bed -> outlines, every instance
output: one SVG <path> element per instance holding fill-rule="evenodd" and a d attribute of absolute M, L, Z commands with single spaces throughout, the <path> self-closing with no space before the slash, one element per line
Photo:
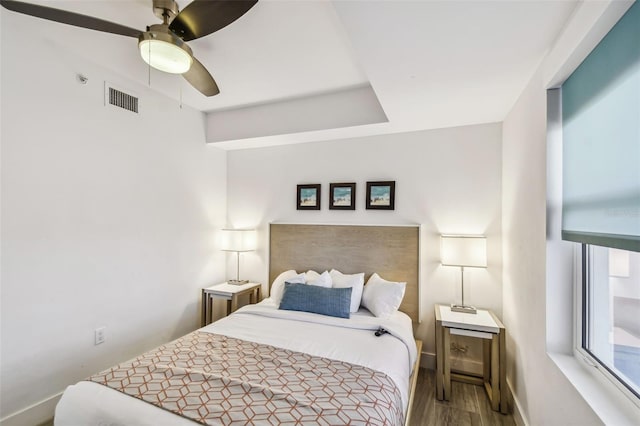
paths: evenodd
<path fill-rule="evenodd" d="M 272 296 L 255 305 L 245 306 L 231 315 L 183 337 L 102 372 L 67 388 L 56 409 L 55 424 L 59 426 L 84 424 L 139 425 L 249 424 L 408 424 L 419 359 L 420 343 L 413 339 L 413 326 L 419 317 L 418 278 L 418 226 L 365 227 L 361 226 L 270 224 L 270 284 L 290 268 L 298 271 L 339 269 L 345 272 L 363 271 L 368 277 L 375 272 L 386 278 L 408 283 L 400 310 L 385 318 L 378 318 L 364 308 L 350 314 L 350 318 L 340 318 L 302 311 L 278 309 L 278 303 Z"/>

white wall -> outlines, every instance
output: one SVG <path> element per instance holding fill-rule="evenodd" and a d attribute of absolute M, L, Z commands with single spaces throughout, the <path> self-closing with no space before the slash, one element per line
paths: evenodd
<path fill-rule="evenodd" d="M 425 352 L 433 353 L 434 303 L 452 303 L 460 300 L 460 269 L 439 266 L 439 233 L 484 234 L 488 237 L 488 269 L 467 268 L 465 272 L 465 302 L 494 309 L 498 315 L 502 316 L 501 252 L 501 124 L 482 125 L 326 142 L 234 151 L 228 152 L 228 217 L 230 225 L 238 227 L 256 227 L 259 231 L 259 250 L 254 253 L 242 254 L 242 276 L 266 284 L 268 277 L 268 226 L 269 222 L 363 224 L 422 224 L 421 251 L 422 323 L 416 335 L 425 342 Z M 365 209 L 366 180 L 396 180 L 396 211 L 373 211 Z M 327 209 L 330 182 L 357 182 L 356 211 L 336 211 Z M 296 211 L 296 184 L 322 183 L 322 211 Z"/>
<path fill-rule="evenodd" d="M 559 205 L 561 198 L 561 135 L 557 119 L 560 106 L 558 92 L 551 92 L 547 99 L 547 89 L 559 86 L 573 71 L 633 3 L 626 1 L 608 1 L 584 2 L 579 5 L 551 50 L 535 72 L 518 100 L 503 122 L 502 186 L 503 206 L 502 212 L 503 244 L 503 319 L 507 332 L 507 380 L 512 390 L 517 411 L 531 425 L 568 425 L 627 424 L 632 417 L 620 391 L 606 392 L 607 383 L 596 379 L 573 356 L 574 332 L 572 247 L 559 240 Z"/>
<path fill-rule="evenodd" d="M 2 147 L 1 390 L 0 416 L 4 418 L 63 391 L 65 387 L 93 373 L 199 327 L 199 288 L 224 279 L 224 255 L 214 247 L 214 234 L 226 221 L 226 153 L 205 144 L 204 119 L 202 113 L 186 108 L 143 87 L 127 87 L 126 79 L 108 72 L 59 48 L 39 35 L 21 31 L 13 16 L 2 14 Z M 141 97 L 141 115 L 103 106 L 103 83 L 106 79 L 133 90 Z M 54 399 L 6 423 L 35 424 L 53 415 Z M 94 328 L 106 326 L 106 343 L 94 347 Z M 76 82 L 76 71 L 90 78 L 86 86 Z"/>
<path fill-rule="evenodd" d="M 588 425 L 601 424 L 600 420 L 547 355 L 546 318 L 547 313 L 546 276 L 546 136 L 547 100 L 541 72 L 537 72 L 503 123 L 502 187 L 503 205 L 502 213 L 504 266 L 503 271 L 503 319 L 507 333 L 507 376 L 520 412 L 533 425 Z M 559 327 L 565 327 L 567 323 L 560 323 Z M 571 282 L 563 284 L 571 286 Z"/>

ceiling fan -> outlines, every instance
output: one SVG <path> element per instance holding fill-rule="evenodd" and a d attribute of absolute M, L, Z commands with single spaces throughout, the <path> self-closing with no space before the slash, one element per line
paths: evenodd
<path fill-rule="evenodd" d="M 213 96 L 219 93 L 219 89 L 214 79 L 204 66 L 194 57 L 191 49 L 186 42 L 206 36 L 227 26 L 242 16 L 256 4 L 258 0 L 194 0 L 181 11 L 174 0 L 153 0 L 153 10 L 155 15 L 164 22 L 148 26 L 145 31 L 141 31 L 97 18 L 67 11 L 34 4 L 10 0 L 0 0 L 0 4 L 5 8 L 12 11 L 44 19 L 93 30 L 137 38 L 140 53 L 144 61 L 152 67 L 168 73 L 181 74 L 196 89 L 206 96 Z"/>

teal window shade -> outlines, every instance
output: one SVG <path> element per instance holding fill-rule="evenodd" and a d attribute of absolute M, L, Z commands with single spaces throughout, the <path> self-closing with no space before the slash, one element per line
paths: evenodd
<path fill-rule="evenodd" d="M 636 2 L 566 81 L 562 87 L 563 153 L 563 212 L 562 239 L 570 241 L 640 252 L 640 3 Z"/>

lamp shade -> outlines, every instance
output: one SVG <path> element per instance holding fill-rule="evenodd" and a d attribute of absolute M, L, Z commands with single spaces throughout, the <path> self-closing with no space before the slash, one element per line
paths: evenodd
<path fill-rule="evenodd" d="M 256 250 L 256 231 L 253 229 L 222 229 L 222 250 L 225 251 L 244 252 Z"/>
<path fill-rule="evenodd" d="M 479 267 L 487 267 L 486 239 L 484 236 L 471 236 L 449 235 L 441 235 L 441 261 L 442 265 L 449 266 Z"/>

